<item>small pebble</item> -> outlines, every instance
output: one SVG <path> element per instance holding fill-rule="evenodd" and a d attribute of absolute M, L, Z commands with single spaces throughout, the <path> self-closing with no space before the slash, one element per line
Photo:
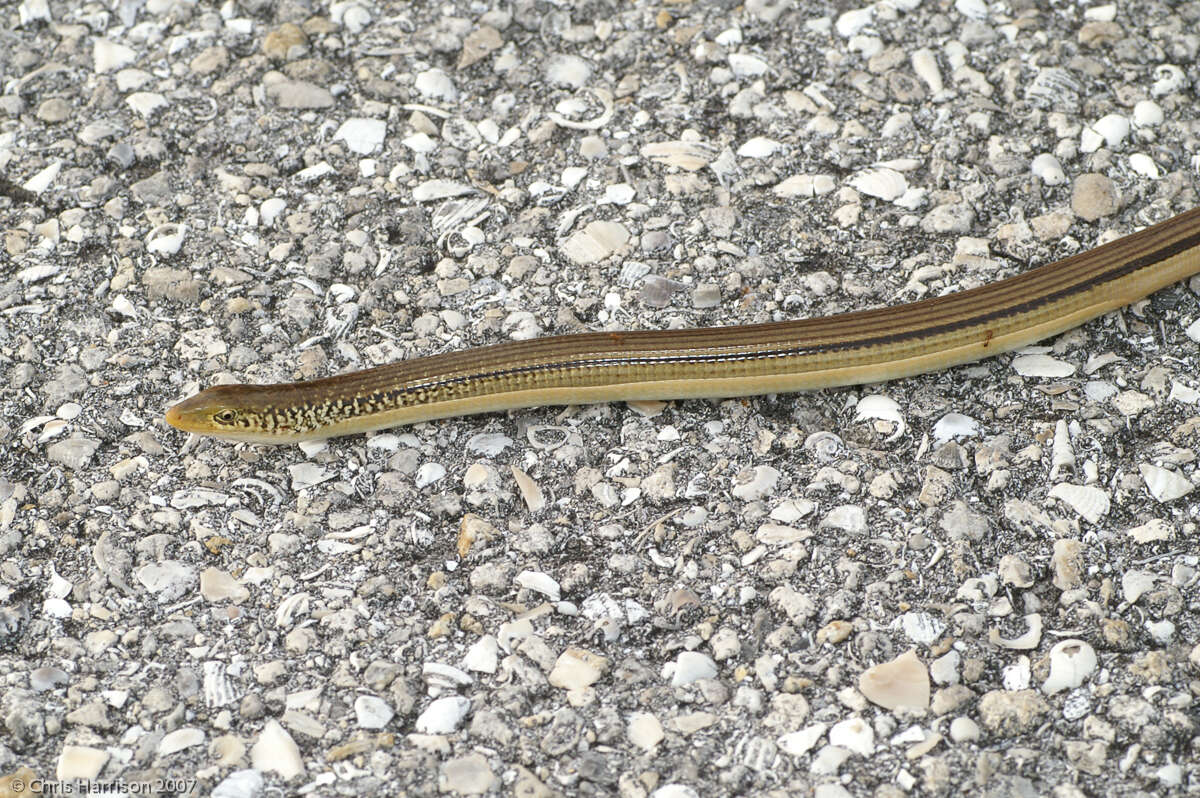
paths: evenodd
<path fill-rule="evenodd" d="M 663 740 L 665 734 L 661 724 L 655 716 L 647 712 L 633 712 L 630 717 L 628 725 L 628 737 L 631 743 L 648 752 L 653 751 L 658 744 Z"/>
<path fill-rule="evenodd" d="M 359 728 L 375 730 L 385 728 L 394 716 L 394 712 L 387 702 L 374 696 L 361 695 L 355 699 L 354 710 Z"/>
<path fill-rule="evenodd" d="M 440 791 L 460 795 L 482 795 L 492 792 L 498 784 L 498 780 L 486 757 L 479 753 L 473 753 L 449 759 L 440 766 L 438 783 Z"/>
<path fill-rule="evenodd" d="M 708 679 L 716 677 L 718 670 L 714 661 L 704 653 L 684 651 L 680 653 L 673 664 L 670 675 L 672 687 L 680 687 L 702 679 Z"/>
<path fill-rule="evenodd" d="M 360 118 L 351 118 L 344 121 L 333 135 L 333 139 L 343 141 L 352 152 L 363 155 L 369 154 L 381 148 L 387 132 L 387 126 L 385 121 L 380 119 Z"/>
<path fill-rule="evenodd" d="M 254 798 L 262 793 L 264 785 L 264 778 L 261 772 L 255 769 L 236 770 L 231 773 L 215 786 L 211 794 L 211 798 Z"/>
<path fill-rule="evenodd" d="M 205 740 L 205 734 L 200 728 L 187 727 L 167 733 L 161 740 L 158 747 L 158 755 L 167 756 L 187 748 L 203 744 Z"/>
<path fill-rule="evenodd" d="M 949 729 L 949 733 L 952 740 L 957 743 L 964 743 L 973 742 L 979 740 L 981 736 L 981 731 L 978 725 L 971 718 L 960 716 L 952 719 Z"/>

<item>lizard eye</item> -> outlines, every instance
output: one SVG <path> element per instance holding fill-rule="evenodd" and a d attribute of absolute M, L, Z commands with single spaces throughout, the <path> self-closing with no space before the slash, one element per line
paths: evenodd
<path fill-rule="evenodd" d="M 237 411 L 227 408 L 221 410 L 214 414 L 214 420 L 219 423 L 224 424 L 231 424 L 237 419 Z"/>

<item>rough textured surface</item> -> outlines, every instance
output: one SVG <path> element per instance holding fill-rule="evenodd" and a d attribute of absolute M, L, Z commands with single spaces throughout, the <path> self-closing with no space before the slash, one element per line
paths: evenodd
<path fill-rule="evenodd" d="M 549 333 L 760 322 L 890 304 L 981 284 L 1091 246 L 1196 205 L 1198 3 L 982 3 L 615 2 L 112 2 L 0 2 L 0 791 L 30 777 L 176 783 L 195 794 L 566 795 L 1147 795 L 1200 790 L 1198 556 L 1200 403 L 1197 279 L 1022 354 L 885 385 L 738 401 L 550 408 L 440 422 L 297 449 L 187 441 L 160 421 L 168 404 L 214 382 L 308 379 L 405 357 Z M 861 674 L 910 650 L 930 677 L 928 709 L 883 709 L 857 690 Z M 1055 644 L 1073 638 L 1094 649 L 1098 665 L 1053 678 Z"/>

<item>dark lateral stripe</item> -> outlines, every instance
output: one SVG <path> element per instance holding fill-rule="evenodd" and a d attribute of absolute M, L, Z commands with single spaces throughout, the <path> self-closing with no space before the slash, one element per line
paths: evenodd
<path fill-rule="evenodd" d="M 938 336 L 1027 314 L 1044 305 L 1101 288 L 1107 284 L 1200 245 L 1200 231 L 1153 251 L 1092 274 L 1066 276 L 1075 280 L 1052 291 L 1042 292 L 1031 298 L 995 306 L 995 289 L 1006 286 L 1007 281 L 975 289 L 985 296 L 993 309 L 945 321 L 938 320 L 946 313 L 928 313 L 926 323 L 886 334 L 839 335 L 840 340 L 772 347 L 767 346 L 750 351 L 695 352 L 708 347 L 696 337 L 717 337 L 724 328 L 678 331 L 650 331 L 634 334 L 617 334 L 627 340 L 634 337 L 660 351 L 643 353 L 615 351 L 605 356 L 545 361 L 499 369 L 482 370 L 439 379 L 413 382 L 403 388 L 395 388 L 385 393 L 394 394 L 432 390 L 476 381 L 495 382 L 509 377 L 563 370 L 591 370 L 635 365 L 676 364 L 697 365 L 787 358 L 894 345 L 920 338 Z M 804 332 L 798 327 L 851 319 L 864 313 L 888 312 L 889 326 L 895 328 L 900 322 L 894 314 L 900 308 L 913 308 L 953 297 L 963 297 L 971 292 L 960 293 L 908 305 L 818 319 L 760 325 L 749 328 L 760 334 L 764 327 L 779 327 L 781 333 L 790 328 L 795 334 Z M 669 346 L 661 338 L 669 333 L 682 333 L 680 342 L 693 351 L 676 354 L 660 353 Z M 541 344 L 552 340 L 576 346 L 581 336 L 559 336 L 554 339 L 541 339 Z M 1016 299 L 1030 294 L 1029 286 L 1022 285 L 1011 295 Z M 728 348 L 738 345 L 725 341 L 710 348 Z M 603 339 L 604 333 L 587 334 Z M 405 362 L 414 365 L 422 359 Z"/>
<path fill-rule="evenodd" d="M 500 344 L 406 360 L 359 372 L 285 387 L 347 398 L 429 391 L 476 381 L 497 384 L 510 377 L 570 370 L 602 370 L 609 367 L 662 364 L 709 364 L 786 358 L 888 346 L 992 323 L 1006 330 L 1004 322 L 1074 295 L 1082 295 L 1200 245 L 1200 207 L 1133 234 L 996 283 L 907 304 L 846 313 L 828 317 L 749 325 L 678 330 L 582 333 Z"/>

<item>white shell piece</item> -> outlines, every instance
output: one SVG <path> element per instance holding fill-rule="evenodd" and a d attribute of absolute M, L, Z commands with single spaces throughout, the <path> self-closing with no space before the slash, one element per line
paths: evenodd
<path fill-rule="evenodd" d="M 1182 497 L 1194 490 L 1196 486 L 1177 472 L 1150 464 L 1144 464 L 1138 467 L 1148 490 L 1157 501 L 1165 503 Z"/>
<path fill-rule="evenodd" d="M 386 121 L 381 119 L 363 118 L 350 118 L 341 124 L 333 136 L 333 140 L 342 140 L 352 152 L 361 155 L 370 154 L 381 147 L 386 136 L 387 128 Z"/>
<path fill-rule="evenodd" d="M 1054 440 L 1052 446 L 1052 456 L 1050 478 L 1055 479 L 1063 471 L 1073 471 L 1075 466 L 1075 457 L 1067 425 L 1065 419 L 1059 419 L 1056 423 Z"/>
<path fill-rule="evenodd" d="M 1017 691 L 1027 689 L 1031 681 L 1031 663 L 1027 656 L 1021 655 L 1013 662 L 1002 669 L 1002 683 L 1005 689 L 1011 691 Z"/>
<path fill-rule="evenodd" d="M 1044 378 L 1062 378 L 1074 374 L 1076 369 L 1074 365 L 1043 354 L 1031 354 L 1016 356 L 1012 362 L 1013 369 L 1022 376 Z"/>
<path fill-rule="evenodd" d="M 474 680 L 472 676 L 465 671 L 456 667 L 436 662 L 425 662 L 422 668 L 422 676 L 428 684 L 446 688 L 454 688 L 471 684 Z"/>
<path fill-rule="evenodd" d="M 55 416 L 44 415 L 42 416 L 36 416 L 28 420 L 22 424 L 18 431 L 19 435 L 23 436 L 32 431 L 41 427 L 50 421 L 54 420 Z"/>
<path fill-rule="evenodd" d="M 850 185 L 863 194 L 890 202 L 899 198 L 907 191 L 908 187 L 907 181 L 901 172 L 888 168 L 875 168 L 861 172 L 851 179 Z"/>
<path fill-rule="evenodd" d="M 1187 404 L 1200 404 L 1200 391 L 1178 382 L 1173 381 L 1171 391 L 1167 399 Z"/>
<path fill-rule="evenodd" d="M 450 696 L 434 700 L 421 714 L 416 720 L 415 725 L 417 731 L 426 734 L 448 734 L 454 732 L 469 712 L 471 707 L 470 699 L 460 696 Z"/>
<path fill-rule="evenodd" d="M 1078 514 L 1093 524 L 1097 523 L 1110 510 L 1110 500 L 1107 492 L 1092 486 L 1080 486 L 1067 483 L 1060 483 L 1053 486 L 1048 493 L 1050 497 L 1059 499 L 1068 505 Z"/>
<path fill-rule="evenodd" d="M 232 703 L 238 699 L 239 695 L 226 671 L 226 663 L 219 661 L 205 661 L 203 665 L 203 687 L 205 702 L 208 707 L 219 707 Z"/>
<path fill-rule="evenodd" d="M 769 64 L 760 58 L 749 54 L 733 53 L 728 56 L 728 62 L 731 70 L 739 78 L 751 78 L 761 76 L 769 70 Z"/>
<path fill-rule="evenodd" d="M 876 419 L 891 422 L 895 427 L 895 431 L 887 438 L 888 442 L 894 441 L 903 435 L 906 430 L 906 423 L 902 414 L 899 404 L 889 397 L 876 394 L 863 397 L 856 405 L 856 413 L 855 420 L 860 421 L 868 419 Z"/>
<path fill-rule="evenodd" d="M 847 39 L 863 30 L 871 22 L 873 15 L 873 7 L 866 7 L 845 12 L 838 17 L 834 26 L 837 34 Z"/>
<path fill-rule="evenodd" d="M 587 176 L 588 170 L 583 167 L 567 167 L 562 171 L 561 181 L 562 185 L 570 189 L 574 188 Z"/>
<path fill-rule="evenodd" d="M 819 741 L 826 731 L 827 725 L 819 722 L 808 726 L 803 729 L 785 734 L 778 738 L 777 744 L 784 752 L 797 757 L 807 754 Z"/>
<path fill-rule="evenodd" d="M 1091 125 L 1091 129 L 1101 136 L 1108 147 L 1113 148 L 1119 147 L 1128 135 L 1131 127 L 1129 120 L 1122 115 L 1113 113 L 1103 117 Z"/>
<path fill-rule="evenodd" d="M 272 227 L 284 210 L 286 210 L 287 204 L 284 199 L 277 197 L 273 197 L 264 201 L 260 206 L 260 222 L 263 227 Z"/>
<path fill-rule="evenodd" d="M 1059 642 L 1051 650 L 1049 655 L 1050 665 L 1050 674 L 1042 686 L 1042 691 L 1049 695 L 1081 686 L 1096 668 L 1098 661 L 1095 651 L 1087 642 L 1076 639 L 1067 639 Z"/>
<path fill-rule="evenodd" d="M 829 463 L 842 457 L 845 449 L 844 443 L 840 437 L 830 431 L 819 431 L 808 436 L 804 443 L 804 449 L 819 462 Z"/>
<path fill-rule="evenodd" d="M 875 750 L 875 736 L 872 727 L 859 717 L 851 717 L 837 723 L 829 730 L 828 738 L 830 744 L 842 747 L 866 757 L 871 756 Z"/>
<path fill-rule="evenodd" d="M 1164 120 L 1164 112 L 1161 106 L 1153 100 L 1142 100 L 1135 104 L 1132 115 L 1132 121 L 1135 128 L 1152 127 L 1162 124 Z"/>
<path fill-rule="evenodd" d="M 925 82 L 931 93 L 935 95 L 941 93 L 944 89 L 944 84 L 936 58 L 933 52 L 927 48 L 921 48 L 912 53 L 911 62 L 914 71 L 921 80 Z"/>
<path fill-rule="evenodd" d="M 986 19 L 988 12 L 987 4 L 982 0 L 956 0 L 955 5 L 955 9 L 968 18 L 975 20 L 982 20 Z"/>
<path fill-rule="evenodd" d="M 127 318 L 136 318 L 137 314 L 136 307 L 124 295 L 118 294 L 114 298 L 110 308 L 113 312 L 118 314 Z"/>
<path fill-rule="evenodd" d="M 862 34 L 851 37 L 847 44 L 847 49 L 852 52 L 859 52 L 863 58 L 869 59 L 873 57 L 883 50 L 883 42 L 879 37 L 870 35 L 860 35 Z"/>
<path fill-rule="evenodd" d="M 557 581 L 547 574 L 535 571 L 525 570 L 516 577 L 515 582 L 519 585 L 547 596 L 553 601 L 559 601 L 561 597 L 561 589 Z"/>
<path fill-rule="evenodd" d="M 189 228 L 185 224 L 167 223 L 156 227 L 146 236 L 146 247 L 148 252 L 169 256 L 177 253 L 181 247 Z"/>
<path fill-rule="evenodd" d="M 957 413 L 946 413 L 934 426 L 932 430 L 934 442 L 940 444 L 957 437 L 977 437 L 980 433 L 979 422 L 971 417 Z"/>
<path fill-rule="evenodd" d="M 426 153 L 431 152 L 437 148 L 437 141 L 425 133 L 419 132 L 402 139 L 402 143 L 411 150 L 418 153 Z"/>
<path fill-rule="evenodd" d="M 1139 174 L 1151 179 L 1158 179 L 1161 175 L 1159 168 L 1153 159 L 1148 155 L 1144 153 L 1135 153 L 1129 156 L 1129 164 L 1131 169 Z"/>
<path fill-rule="evenodd" d="M 1164 64 L 1155 68 L 1155 81 L 1150 92 L 1156 97 L 1174 93 L 1183 87 L 1186 82 L 1186 76 L 1181 68 L 1172 64 Z"/>
<path fill-rule="evenodd" d="M 39 444 L 47 441 L 61 434 L 66 430 L 68 426 L 66 421 L 57 418 L 49 421 L 44 425 L 37 441 Z"/>
<path fill-rule="evenodd" d="M 310 605 L 310 597 L 308 593 L 299 593 L 290 595 L 281 602 L 275 613 L 276 625 L 282 628 L 290 627 L 297 618 L 308 614 Z"/>
<path fill-rule="evenodd" d="M 836 186 L 834 179 L 827 175 L 820 175 L 798 174 L 785 179 L 775 186 L 772 190 L 777 196 L 786 197 L 811 197 L 831 192 Z"/>
<path fill-rule="evenodd" d="M 1191 323 L 1184 331 L 1186 336 L 1195 342 L 1200 343 L 1200 319 L 1198 319 Z"/>
<path fill-rule="evenodd" d="M 716 153 L 711 146 L 702 142 L 678 140 L 648 143 L 639 150 L 641 155 L 658 163 L 683 169 L 687 171 L 696 171 L 703 168 L 716 157 Z"/>
<path fill-rule="evenodd" d="M 413 200 L 419 202 L 432 201 L 476 193 L 477 189 L 467 184 L 455 181 L 439 179 L 431 179 L 415 187 L 412 191 Z"/>
<path fill-rule="evenodd" d="M 547 116 L 558 126 L 569 129 L 586 130 L 600 129 L 612 119 L 615 108 L 612 94 L 607 89 L 593 88 L 592 92 L 601 102 L 603 109 L 600 115 L 592 120 L 581 122 L 576 122 L 568 119 L 556 111 L 547 112 Z"/>
<path fill-rule="evenodd" d="M 16 275 L 19 281 L 29 284 L 36 283 L 58 274 L 61 270 L 60 266 L 56 264 L 39 264 L 19 270 Z"/>
<path fill-rule="evenodd" d="M 738 148 L 737 155 L 741 157 L 758 158 L 763 158 L 768 157 L 781 149 L 783 145 L 779 142 L 769 138 L 758 136 L 750 139 Z"/>
<path fill-rule="evenodd" d="M 1150 571 L 1133 569 L 1125 572 L 1122 576 L 1122 593 L 1126 602 L 1133 604 L 1137 602 L 1139 598 L 1153 588 L 1157 580 L 1156 575 Z"/>
<path fill-rule="evenodd" d="M 1043 153 L 1036 156 L 1031 163 L 1031 173 L 1048 185 L 1063 185 L 1067 180 L 1064 170 L 1056 157 L 1048 153 Z"/>
<path fill-rule="evenodd" d="M 1025 620 L 1029 628 L 1026 632 L 1016 638 L 1008 639 L 1002 637 L 998 629 L 994 628 L 990 629 L 988 639 L 991 644 L 1005 648 L 1019 650 L 1028 650 L 1036 648 L 1042 636 L 1043 622 L 1039 613 L 1025 615 Z"/>
<path fill-rule="evenodd" d="M 626 205 L 633 201 L 636 195 L 635 189 L 627 183 L 620 183 L 607 186 L 604 197 L 600 202 L 605 203 L 619 205 Z"/>
<path fill-rule="evenodd" d="M 439 463 L 433 462 L 429 462 L 422 465 L 418 470 L 414 481 L 416 488 L 424 488 L 443 478 L 446 473 L 446 468 Z"/>
<path fill-rule="evenodd" d="M 158 110 L 168 105 L 168 101 L 162 94 L 155 92 L 136 92 L 126 97 L 126 104 L 135 112 L 144 118 L 148 118 Z"/>

